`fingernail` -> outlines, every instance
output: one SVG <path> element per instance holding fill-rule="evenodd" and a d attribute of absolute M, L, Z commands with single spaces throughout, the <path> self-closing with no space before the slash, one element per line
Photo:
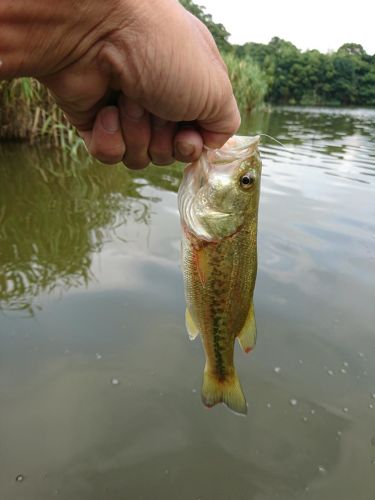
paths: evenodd
<path fill-rule="evenodd" d="M 130 118 L 134 120 L 138 120 L 142 118 L 144 114 L 144 108 L 135 102 L 128 99 L 126 102 L 125 107 L 125 114 Z"/>
<path fill-rule="evenodd" d="M 101 119 L 101 123 L 104 129 L 108 132 L 112 134 L 118 131 L 120 126 L 118 112 L 117 108 L 113 107 L 109 107 L 102 110 L 100 117 Z"/>
<path fill-rule="evenodd" d="M 180 142 L 176 144 L 177 148 L 177 149 L 180 154 L 185 157 L 188 157 L 194 154 L 195 152 L 195 146 L 192 144 L 191 144 L 184 142 Z"/>

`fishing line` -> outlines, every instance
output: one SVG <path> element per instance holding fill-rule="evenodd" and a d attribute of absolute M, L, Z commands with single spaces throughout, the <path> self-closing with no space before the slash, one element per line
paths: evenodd
<path fill-rule="evenodd" d="M 287 152 L 294 154 L 297 152 L 289 148 L 284 144 L 280 142 L 280 141 L 273 137 L 267 134 L 261 133 L 256 135 L 263 136 L 264 136 L 271 139 L 272 140 L 283 147 Z"/>
<path fill-rule="evenodd" d="M 286 148 L 286 146 L 275 138 L 269 135 L 264 133 L 261 133 L 256 135 L 263 136 L 269 138 L 283 147 Z"/>
<path fill-rule="evenodd" d="M 284 148 L 289 152 L 295 154 L 295 151 L 294 151 L 290 149 L 284 144 L 275 138 L 267 134 L 263 133 L 258 133 L 260 134 L 255 134 L 261 137 L 263 136 L 268 138 L 270 139 Z M 209 151 L 212 149 L 203 144 L 203 148 L 205 151 Z"/>

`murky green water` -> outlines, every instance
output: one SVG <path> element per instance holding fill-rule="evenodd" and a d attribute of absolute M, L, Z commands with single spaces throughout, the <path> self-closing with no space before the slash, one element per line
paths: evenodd
<path fill-rule="evenodd" d="M 0 500 L 43 500 L 55 497 L 68 500 L 172 500 L 375 499 L 375 111 L 350 111 L 282 109 L 252 117 L 243 127 L 243 133 L 265 132 L 285 143 L 286 149 L 266 139 L 262 148 L 264 163 L 259 235 L 260 264 L 255 300 L 259 339 L 256 350 L 248 357 L 236 348 L 236 363 L 249 404 L 249 417 L 241 419 L 220 406 L 208 412 L 199 402 L 203 357 L 200 341 L 190 342 L 185 331 L 183 290 L 179 261 L 180 230 L 175 198 L 182 168 L 156 168 L 133 174 L 122 168 L 71 165 L 44 152 L 18 146 L 2 148 L 0 160 Z"/>

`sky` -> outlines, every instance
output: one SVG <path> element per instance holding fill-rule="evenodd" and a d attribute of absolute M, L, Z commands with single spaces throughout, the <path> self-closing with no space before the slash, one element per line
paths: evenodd
<path fill-rule="evenodd" d="M 349 2 L 345 0 L 263 0 L 258 1 L 244 0 L 194 0 L 198 5 L 206 6 L 206 12 L 212 14 L 214 22 L 221 22 L 231 34 L 230 42 L 240 44 L 250 41 L 268 43 L 274 35 L 287 40 L 303 50 L 317 49 L 323 52 L 337 50 L 343 43 L 352 42 L 361 44 L 369 54 L 375 54 L 375 0 L 356 0 Z"/>

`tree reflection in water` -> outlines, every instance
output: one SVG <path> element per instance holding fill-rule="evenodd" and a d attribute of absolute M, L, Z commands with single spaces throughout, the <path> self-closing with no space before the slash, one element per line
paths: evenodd
<path fill-rule="evenodd" d="M 108 167 L 87 160 L 73 161 L 48 150 L 12 145 L 2 149 L 0 153 L 0 310 L 23 310 L 33 315 L 33 299 L 42 292 L 49 293 L 57 287 L 64 290 L 80 285 L 87 285 L 92 277 L 90 270 L 93 253 L 100 251 L 106 239 L 114 237 L 117 228 L 125 224 L 129 218 L 142 224 L 148 224 L 150 219 L 150 205 L 155 199 L 142 195 L 141 190 L 145 183 L 173 191 L 177 191 L 181 170 L 175 167 L 159 170 L 154 168 L 142 173 L 130 172 L 122 166 Z"/>

